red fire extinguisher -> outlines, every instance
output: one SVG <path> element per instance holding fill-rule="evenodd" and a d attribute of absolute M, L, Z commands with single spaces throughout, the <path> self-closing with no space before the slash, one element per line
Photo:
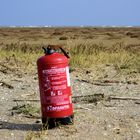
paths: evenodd
<path fill-rule="evenodd" d="M 73 111 L 71 95 L 70 79 L 69 75 L 68 56 L 62 48 L 60 48 L 62 52 L 63 50 L 64 55 L 49 47 L 45 48 L 43 48 L 45 53 L 45 55 L 41 57 L 37 60 L 38 72 L 39 83 L 40 95 L 41 105 L 42 119 L 42 123 L 48 127 L 48 128 L 52 128 L 59 124 L 63 124 L 64 125 L 73 123 Z"/>

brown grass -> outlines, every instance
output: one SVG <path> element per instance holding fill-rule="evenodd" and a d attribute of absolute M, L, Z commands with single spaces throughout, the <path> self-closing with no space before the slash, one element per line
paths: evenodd
<path fill-rule="evenodd" d="M 140 42 L 139 38 L 140 28 L 91 28 L 86 28 L 0 28 L 0 54 L 1 62 L 7 63 L 11 63 L 13 65 L 24 68 L 25 71 L 29 69 L 34 70 L 36 67 L 36 61 L 39 56 L 43 55 L 42 45 L 47 44 L 60 44 L 64 46 L 70 51 L 71 57 L 70 63 L 72 67 L 89 68 L 95 67 L 99 65 L 113 64 L 118 70 L 126 71 L 126 70 L 140 72 Z"/>

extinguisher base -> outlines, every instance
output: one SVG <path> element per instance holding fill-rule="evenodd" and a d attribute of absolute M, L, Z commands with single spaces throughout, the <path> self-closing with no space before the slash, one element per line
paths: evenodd
<path fill-rule="evenodd" d="M 69 125 L 74 123 L 74 115 L 72 115 L 67 117 L 61 118 L 42 118 L 42 122 L 44 130 L 45 129 L 51 129 L 61 125 Z"/>

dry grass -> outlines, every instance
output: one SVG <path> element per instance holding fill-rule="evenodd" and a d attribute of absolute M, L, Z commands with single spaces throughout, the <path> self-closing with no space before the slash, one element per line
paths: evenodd
<path fill-rule="evenodd" d="M 17 105 L 12 108 L 11 111 L 13 111 L 14 114 L 20 114 L 27 115 L 29 117 L 33 117 L 37 116 L 35 117 L 39 116 L 40 111 L 38 110 L 40 109 L 30 104 L 24 104 L 22 105 Z"/>
<path fill-rule="evenodd" d="M 140 39 L 139 41 L 140 35 L 140 29 L 134 28 L 32 28 L 34 29 L 26 28 L 19 28 L 15 29 L 9 28 L 0 28 L 0 56 L 1 62 L 11 64 L 11 66 L 16 66 L 24 70 L 29 70 L 34 71 L 36 68 L 36 62 L 37 58 L 43 54 L 43 52 L 41 48 L 43 44 L 62 44 L 70 51 L 71 57 L 70 63 L 72 67 L 89 68 L 95 67 L 100 65 L 113 64 L 116 69 L 118 70 L 132 72 L 130 71 L 140 72 Z M 133 39 L 132 37 L 133 34 Z"/>
<path fill-rule="evenodd" d="M 26 135 L 26 136 L 24 140 L 43 140 L 47 139 L 47 131 L 46 130 L 44 131 L 42 130 L 37 132 L 29 131 Z"/>

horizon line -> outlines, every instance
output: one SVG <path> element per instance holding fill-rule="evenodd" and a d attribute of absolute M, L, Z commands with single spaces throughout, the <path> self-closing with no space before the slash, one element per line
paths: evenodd
<path fill-rule="evenodd" d="M 93 27 L 100 28 L 98 27 L 102 28 L 100 27 L 105 28 L 109 28 L 110 27 L 115 28 L 119 27 L 117 28 L 121 27 L 120 28 L 122 27 L 127 28 L 140 27 L 140 24 L 139 26 L 137 25 L 138 26 L 125 25 L 127 26 L 123 25 L 125 26 L 119 25 L 88 25 L 90 26 L 86 25 L 73 26 L 69 26 L 65 25 L 67 26 L 63 25 L 65 26 L 60 26 L 46 25 L 32 25 L 22 26 L 18 25 L 20 26 L 12 25 L 9 26 L 5 25 L 0 25 L 0 28 L 43 28 L 41 27 L 48 28 L 52 28 L 56 27 L 57 28 L 64 28 L 62 27 L 70 28 L 74 27 L 72 28 L 76 27 L 75 28 L 77 27 L 81 28 L 88 27 Z"/>

